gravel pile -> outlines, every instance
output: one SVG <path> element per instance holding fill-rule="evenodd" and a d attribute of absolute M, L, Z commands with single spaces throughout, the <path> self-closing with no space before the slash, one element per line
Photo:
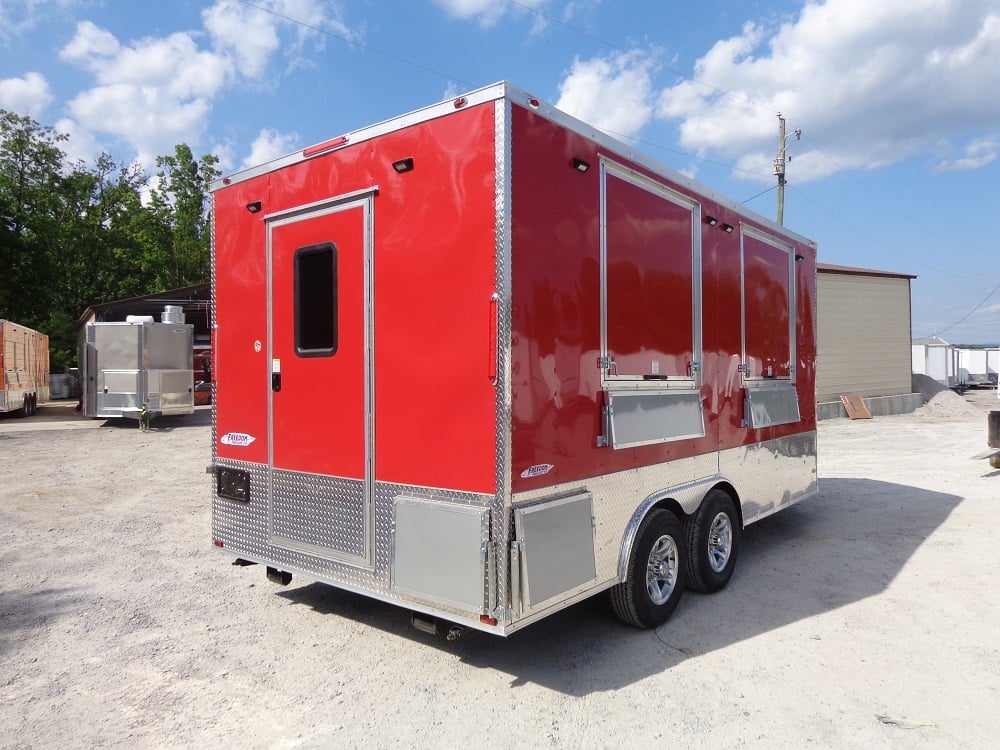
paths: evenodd
<path fill-rule="evenodd" d="M 942 419 L 960 418 L 981 415 L 982 410 L 969 403 L 961 396 L 927 375 L 919 374 L 913 374 L 912 379 L 913 392 L 921 393 L 924 400 L 924 405 L 919 411 L 921 416 Z"/>

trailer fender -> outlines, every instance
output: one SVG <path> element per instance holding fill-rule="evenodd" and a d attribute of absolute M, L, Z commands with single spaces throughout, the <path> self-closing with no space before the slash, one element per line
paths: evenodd
<path fill-rule="evenodd" d="M 654 509 L 662 509 L 673 513 L 682 523 L 697 510 L 707 494 L 716 487 L 721 487 L 733 497 L 737 512 L 741 514 L 740 504 L 731 485 L 723 476 L 713 476 L 687 484 L 665 489 L 652 494 L 643 500 L 633 514 L 624 532 L 619 555 L 618 572 L 618 581 L 623 582 L 627 576 L 629 557 L 639 529 L 646 516 Z M 742 526 L 742 514 L 740 520 Z"/>

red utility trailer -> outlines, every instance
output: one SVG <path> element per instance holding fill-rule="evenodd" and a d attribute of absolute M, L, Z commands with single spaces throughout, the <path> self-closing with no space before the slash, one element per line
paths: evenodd
<path fill-rule="evenodd" d="M 621 619 L 642 628 L 656 626 L 669 616 L 685 586 L 711 592 L 727 584 L 736 563 L 743 527 L 817 492 L 814 379 L 816 323 L 815 244 L 755 214 L 505 82 L 304 149 L 214 183 L 213 544 L 243 561 L 266 564 L 270 578 L 287 583 L 293 573 L 407 607 L 417 613 L 502 635 L 606 589 Z"/>

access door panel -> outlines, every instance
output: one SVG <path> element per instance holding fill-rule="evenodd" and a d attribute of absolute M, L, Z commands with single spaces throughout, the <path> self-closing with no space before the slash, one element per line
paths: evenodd
<path fill-rule="evenodd" d="M 278 217 L 269 222 L 271 324 L 270 371 L 270 537 L 274 544 L 322 556 L 365 564 L 370 563 L 371 510 L 372 366 L 369 342 L 370 318 L 371 197 Z"/>

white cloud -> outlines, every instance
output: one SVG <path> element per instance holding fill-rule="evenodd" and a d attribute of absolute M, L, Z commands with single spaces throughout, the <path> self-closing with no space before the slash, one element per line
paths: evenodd
<path fill-rule="evenodd" d="M 632 136 L 651 120 L 653 113 L 653 99 L 651 74 L 656 64 L 641 52 L 617 53 L 609 58 L 596 58 L 584 61 L 577 59 L 566 77 L 560 85 L 560 96 L 555 106 L 566 112 L 599 128 L 617 135 Z"/>
<path fill-rule="evenodd" d="M 60 51 L 59 56 L 65 60 L 79 63 L 96 72 L 99 68 L 99 63 L 114 57 L 121 50 L 121 45 L 111 32 L 100 28 L 91 22 L 85 20 L 77 25 L 76 33 L 71 41 Z"/>
<path fill-rule="evenodd" d="M 203 29 L 125 42 L 87 20 L 78 24 L 75 36 L 60 52 L 60 58 L 94 74 L 96 85 L 68 102 L 68 111 L 80 130 L 111 134 L 131 145 L 148 171 L 157 155 L 170 153 L 180 141 L 196 147 L 206 130 L 214 102 L 228 87 L 269 77 L 274 56 L 284 48 L 293 65 L 307 39 L 322 45 L 325 31 L 350 39 L 355 35 L 339 20 L 339 5 L 325 0 L 258 0 L 258 9 L 230 0 L 218 0 L 202 12 Z"/>
<path fill-rule="evenodd" d="M 879 166 L 931 151 L 960 124 L 967 131 L 995 131 L 1000 124 L 1000 97 L 994 96 L 996 72 L 1000 67 L 1000 10 L 994 0 L 810 0 L 797 16 L 772 29 L 748 23 L 739 35 L 718 42 L 695 64 L 693 76 L 661 92 L 657 115 L 679 122 L 682 146 L 700 153 L 713 151 L 738 160 L 740 168 L 756 170 L 769 180 L 777 142 L 776 112 L 784 112 L 791 127 L 802 127 L 807 139 L 793 150 L 796 180 L 802 181 L 845 169 Z M 987 163 L 983 157 L 996 149 L 981 145 L 963 161 L 964 169 Z M 809 143 L 823 143 L 822 154 Z"/>
<path fill-rule="evenodd" d="M 981 168 L 995 161 L 1000 153 L 1000 134 L 971 141 L 966 147 L 963 156 L 955 159 L 942 160 L 935 168 L 939 171 L 957 171 Z"/>
<path fill-rule="evenodd" d="M 79 0 L 0 0 L 0 43 L 29 32 L 39 24 L 61 9 L 67 8 L 79 4 Z M 53 10 L 51 6 L 56 6 L 57 10 Z"/>
<path fill-rule="evenodd" d="M 79 125 L 91 131 L 113 134 L 127 142 L 134 148 L 140 161 L 149 168 L 158 154 L 170 153 L 174 145 L 181 142 L 197 143 L 205 129 L 213 98 L 218 94 L 232 74 L 231 60 L 212 52 L 201 50 L 190 33 L 176 33 L 164 38 L 148 38 L 124 46 L 110 33 L 89 22 L 81 22 L 73 39 L 59 54 L 63 59 L 81 66 L 94 74 L 99 85 L 81 93 L 68 103 L 68 110 Z"/>
<path fill-rule="evenodd" d="M 21 78 L 0 79 L 0 108 L 20 114 L 28 115 L 36 118 L 51 102 L 53 97 L 46 79 L 40 74 L 36 72 L 30 72 Z"/>
<path fill-rule="evenodd" d="M 287 53 L 291 68 L 300 65 L 303 46 L 310 40 L 318 47 L 322 47 L 325 39 L 324 33 L 331 33 L 345 40 L 358 40 L 360 33 L 350 28 L 342 21 L 339 4 L 314 0 L 261 0 L 252 7 L 233 0 L 219 0 L 202 13 L 204 25 L 210 36 L 215 49 L 234 60 L 238 71 L 244 78 L 255 79 L 264 77 L 275 53 L 281 48 L 283 31 L 294 30 L 295 42 L 288 44 Z M 293 24 L 287 19 L 294 19 L 300 23 Z"/>
<path fill-rule="evenodd" d="M 91 130 L 113 134 L 130 143 L 135 150 L 141 163 L 150 168 L 157 155 L 172 153 L 174 145 L 182 142 L 197 143 L 204 132 L 211 103 L 207 99 L 197 97 L 181 100 L 156 87 L 142 87 L 126 84 L 95 87 L 79 95 L 69 103 L 69 109 L 80 124 Z"/>
<path fill-rule="evenodd" d="M 80 64 L 95 74 L 100 85 L 154 87 L 170 97 L 180 100 L 196 97 L 212 97 L 217 94 L 233 71 L 230 59 L 211 52 L 200 50 L 191 34 L 181 32 L 159 39 L 145 39 L 128 46 L 121 46 L 113 35 L 89 22 L 82 22 L 73 40 L 60 53 L 63 59 Z"/>
<path fill-rule="evenodd" d="M 216 48 L 231 57 L 240 73 L 249 78 L 256 78 L 264 72 L 272 54 L 279 48 L 279 39 L 275 25 L 277 19 L 273 16 L 231 0 L 224 0 L 203 11 L 204 26 L 209 33 Z"/>
<path fill-rule="evenodd" d="M 518 4 L 520 8 L 506 0 L 434 0 L 435 3 L 449 14 L 461 20 L 477 19 L 481 27 L 488 28 L 493 26 L 507 13 L 513 10 L 538 9 L 548 0 L 521 0 Z"/>
<path fill-rule="evenodd" d="M 283 134 L 273 129 L 262 129 L 252 145 L 250 152 L 243 161 L 240 168 L 244 169 L 260 165 L 290 153 L 297 147 L 299 140 L 298 134 L 292 133 Z"/>

